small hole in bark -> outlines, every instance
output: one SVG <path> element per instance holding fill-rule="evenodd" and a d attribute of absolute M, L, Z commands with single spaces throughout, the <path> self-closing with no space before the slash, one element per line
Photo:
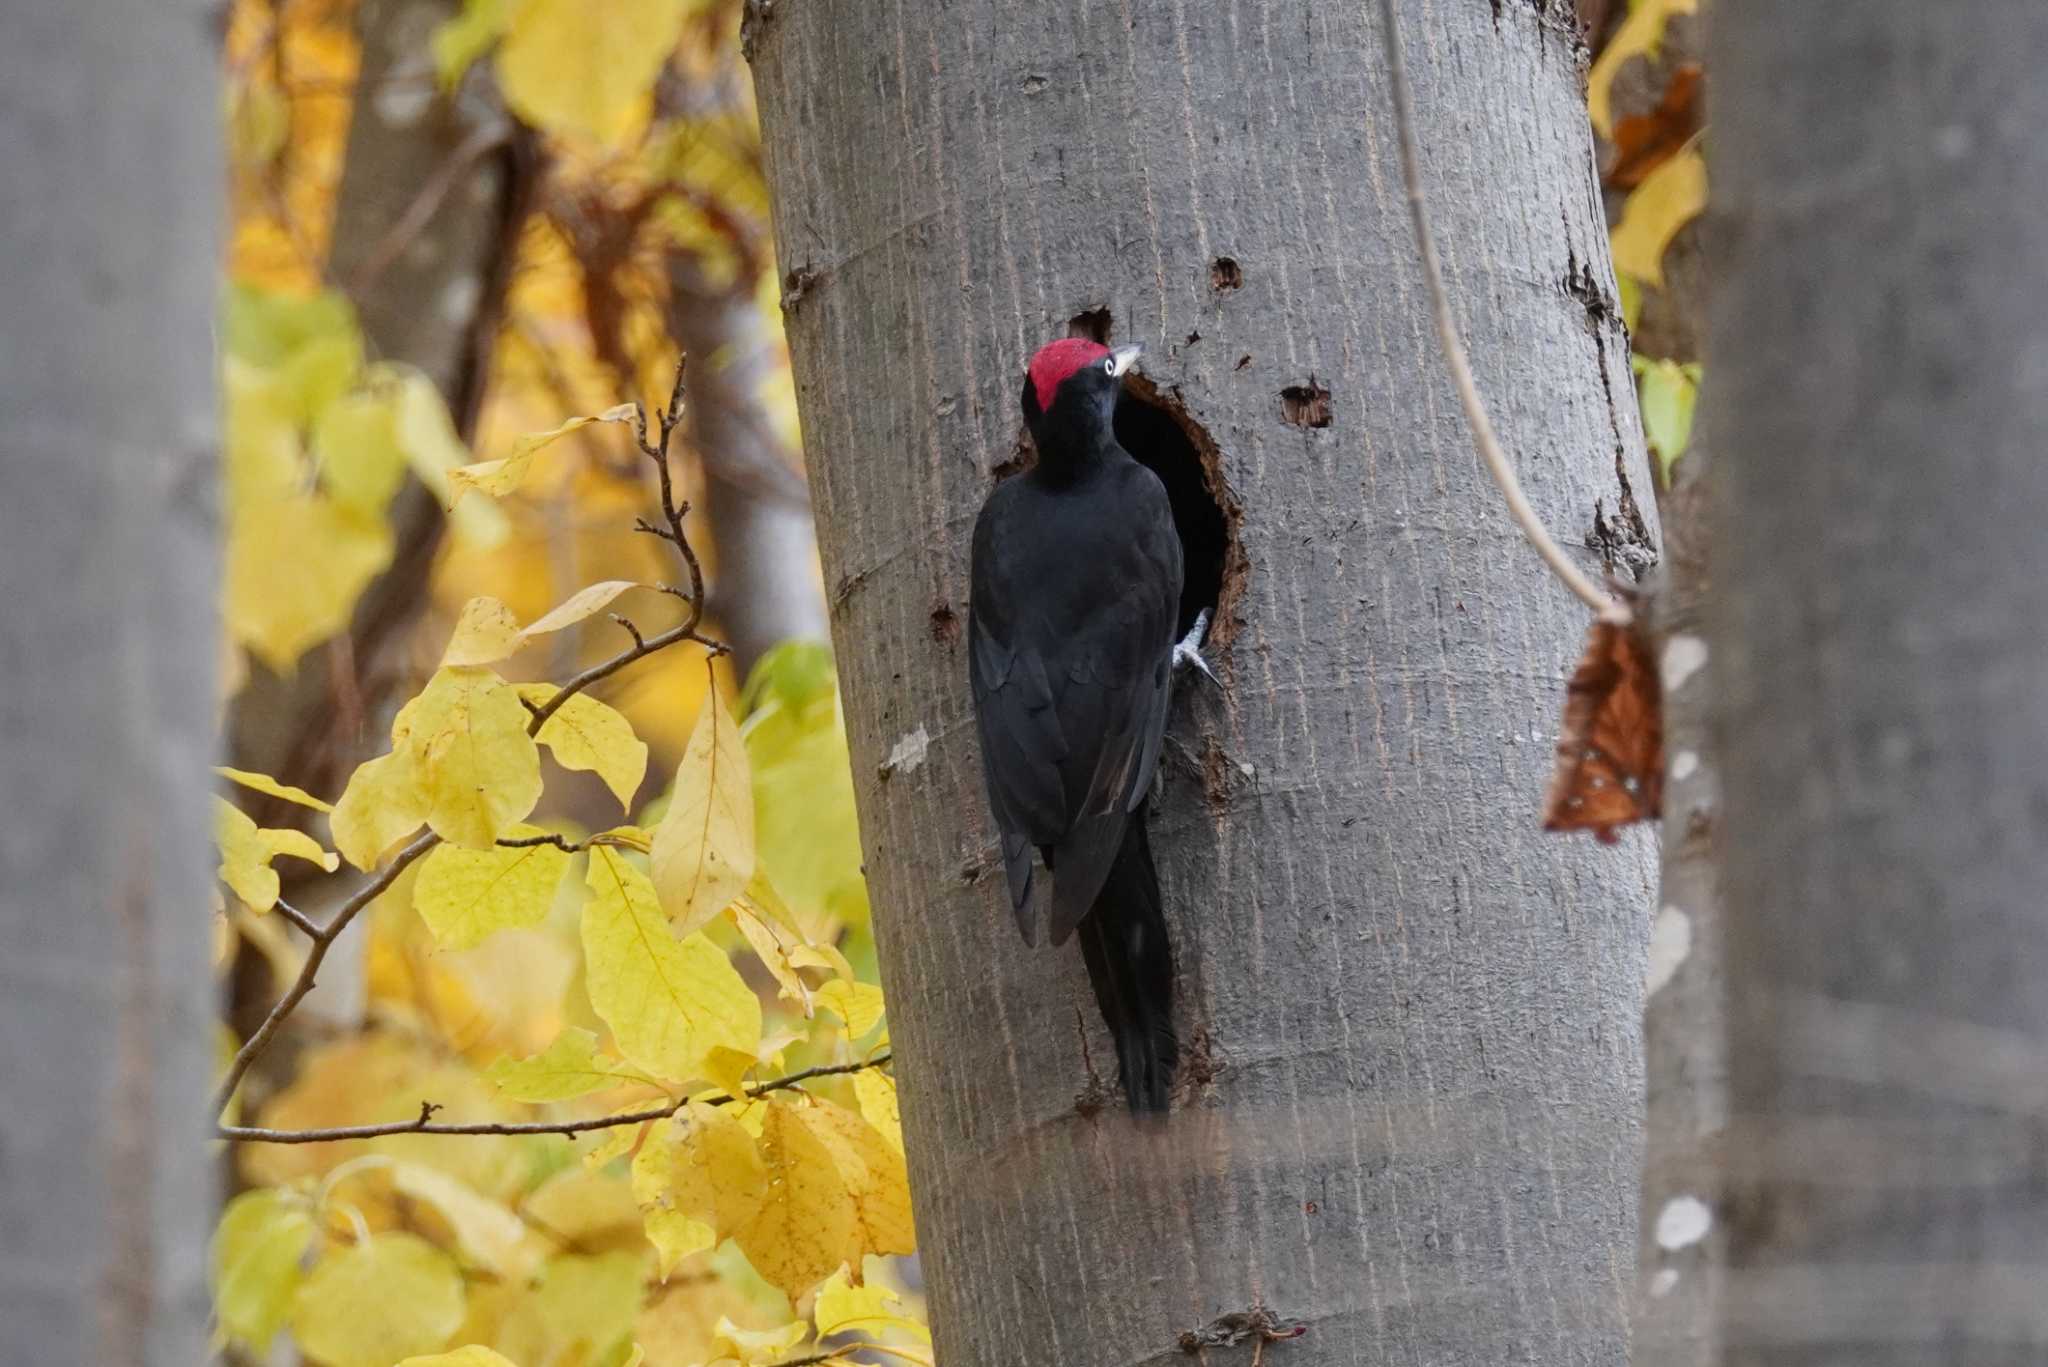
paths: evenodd
<path fill-rule="evenodd" d="M 1114 416 L 1115 437 L 1128 452 L 1158 475 L 1166 487 L 1183 550 L 1184 582 L 1177 630 L 1184 635 L 1203 608 L 1213 609 L 1208 640 L 1219 653 L 1235 632 L 1232 610 L 1242 589 L 1246 563 L 1237 535 L 1241 512 L 1223 480 L 1220 451 L 1204 429 L 1189 415 L 1177 395 L 1161 391 L 1147 376 L 1130 375 Z"/>
<path fill-rule="evenodd" d="M 1250 354 L 1246 354 L 1241 356 L 1235 364 L 1232 370 L 1241 371 L 1251 364 L 1252 358 Z"/>
<path fill-rule="evenodd" d="M 1242 286 L 1243 274 L 1239 263 L 1233 258 L 1226 256 L 1219 256 L 1213 260 L 1211 268 L 1211 280 L 1212 288 L 1218 291 L 1236 290 Z"/>
<path fill-rule="evenodd" d="M 1102 345 L 1108 345 L 1113 324 L 1111 311 L 1106 307 L 1084 311 L 1073 316 L 1068 323 L 1068 337 L 1091 340 Z"/>
<path fill-rule="evenodd" d="M 1288 386 L 1281 391 L 1283 420 L 1292 425 L 1309 428 L 1327 428 L 1332 420 L 1330 391 L 1311 376 L 1306 384 Z"/>
<path fill-rule="evenodd" d="M 960 636 L 961 628 L 958 615 L 949 603 L 941 601 L 935 605 L 930 614 L 930 631 L 933 641 L 944 646 L 954 643 Z"/>

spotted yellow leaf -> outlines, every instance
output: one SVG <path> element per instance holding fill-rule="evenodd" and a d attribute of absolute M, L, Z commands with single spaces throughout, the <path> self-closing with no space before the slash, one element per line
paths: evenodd
<path fill-rule="evenodd" d="M 855 1203 L 834 1148 L 803 1120 L 801 1105 L 777 1097 L 763 1107 L 760 1152 L 770 1180 L 758 1210 L 735 1231 L 734 1238 L 755 1269 L 768 1281 L 796 1300 L 841 1266 L 864 1241 Z"/>
<path fill-rule="evenodd" d="M 858 1270 L 862 1253 L 907 1254 L 916 1251 L 905 1159 L 860 1113 L 828 1102 L 820 1102 L 797 1110 L 798 1116 L 830 1153 L 855 1207 L 857 1239 L 845 1259 Z"/>
<path fill-rule="evenodd" d="M 585 693 L 577 693 L 552 714 L 536 738 L 550 749 L 557 763 L 570 770 L 595 772 L 627 811 L 645 776 L 649 752 L 646 744 L 639 740 L 625 715 Z M 519 694 L 534 705 L 545 706 L 560 691 L 548 683 L 519 685 Z"/>
<path fill-rule="evenodd" d="M 440 1349 L 461 1325 L 464 1312 L 464 1286 L 453 1260 L 427 1242 L 409 1233 L 385 1232 L 327 1255 L 298 1287 L 289 1327 L 305 1355 L 330 1367 L 385 1367 L 404 1358 Z"/>
<path fill-rule="evenodd" d="M 545 844 L 477 850 L 444 844 L 435 848 L 423 862 L 411 899 L 439 943 L 454 950 L 473 947 L 500 930 L 538 925 L 549 913 L 572 856 L 556 846 Z M 535 828 L 521 825 L 508 829 L 508 838 L 526 838 L 542 834 Z"/>
<path fill-rule="evenodd" d="M 767 1193 L 768 1174 L 752 1135 L 726 1110 L 698 1102 L 651 1128 L 632 1164 L 633 1194 L 648 1224 L 648 1235 L 662 1255 L 661 1275 L 666 1278 L 682 1256 L 711 1247 L 718 1239 L 731 1235 L 754 1215 Z"/>
<path fill-rule="evenodd" d="M 216 838 L 220 853 L 218 874 L 245 904 L 257 911 L 268 911 L 276 905 L 281 889 L 280 877 L 271 867 L 271 861 L 284 854 L 314 863 L 330 872 L 338 868 L 339 860 L 302 831 L 263 828 L 223 798 L 216 797 Z"/>
<path fill-rule="evenodd" d="M 680 1080 L 701 1075 L 705 1055 L 718 1044 L 751 1052 L 761 1033 L 760 1003 L 723 952 L 698 932 L 678 939 L 662 914 L 649 879 L 614 848 L 600 845 L 590 849 L 587 881 L 591 894 L 581 917 L 588 996 L 626 1058 L 661 1079 Z"/>
<path fill-rule="evenodd" d="M 531 811 L 542 791 L 538 749 L 526 730 L 529 715 L 514 688 L 486 669 L 443 667 L 418 697 L 405 742 L 419 771 L 428 825 L 445 840 L 476 849 L 485 849 Z"/>
<path fill-rule="evenodd" d="M 471 599 L 464 606 L 441 662 L 447 666 L 479 666 L 492 664 L 507 658 L 525 643 L 517 618 L 505 604 L 495 597 L 479 596 Z"/>
<path fill-rule="evenodd" d="M 705 701 L 678 768 L 673 795 L 653 838 L 652 867 L 661 905 L 682 934 L 697 929 L 716 916 L 746 889 L 755 867 L 753 796 L 746 753 L 727 706 L 714 686 L 706 691 Z"/>

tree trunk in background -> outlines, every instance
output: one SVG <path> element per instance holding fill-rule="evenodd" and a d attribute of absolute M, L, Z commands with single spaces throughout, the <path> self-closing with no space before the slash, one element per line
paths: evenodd
<path fill-rule="evenodd" d="M 1261 1302 L 1310 1333 L 1271 1352 L 1292 1363 L 1622 1363 L 1633 1274 L 1642 971 L 1655 852 L 1640 834 L 1615 849 L 1540 834 L 1535 816 L 1585 615 L 1540 569 L 1481 474 L 1436 349 L 1400 187 L 1381 33 L 1361 6 L 1130 3 L 1043 10 L 983 0 L 946 5 L 818 0 L 766 10 L 751 32 L 797 373 L 940 1360 L 947 1364 L 1180 1364 L 1180 1335 Z M 1024 948 L 1002 903 L 960 644 L 971 520 L 1019 435 L 1017 396 L 1030 350 L 1070 325 L 1101 331 L 1104 311 L 1117 339 L 1146 342 L 1145 375 L 1207 432 L 1242 542 L 1212 649 L 1226 686 L 1189 685 L 1176 709 L 1155 836 L 1176 948 L 1188 1060 L 1179 1108 L 1161 1127 L 1139 1128 L 1090 1087 L 1111 1059 L 1075 952 Z M 1476 366 L 1539 509 L 1571 535 L 1646 479 L 1590 160 L 1571 21 L 1554 5 L 1416 4 L 1406 13 L 1432 200 Z"/>
<path fill-rule="evenodd" d="M 733 652 L 736 671 L 743 680 L 761 655 L 780 641 L 795 638 L 824 640 L 830 630 L 817 574 L 815 529 L 802 475 L 789 459 L 761 397 L 774 345 L 750 280 L 721 287 L 687 260 L 672 263 L 670 316 L 675 338 L 687 355 L 688 442 L 701 462 L 704 480 L 703 504 L 712 561 L 710 605 Z"/>
<path fill-rule="evenodd" d="M 220 163 L 212 8 L 188 0 L 124 0 L 100 5 L 6 5 L 0 157 L 10 184 L 0 216 L 0 317 L 0 584 L 0 791 L 10 799 L 0 838 L 0 1068 L 10 1099 L 0 1111 L 0 1317 L 12 1362 L 182 1366 L 203 1359 L 207 1308 L 202 1267 L 215 1196 L 207 1110 L 212 1036 L 205 904 L 216 625 L 213 313 Z"/>
<path fill-rule="evenodd" d="M 2048 470 L 2040 446 L 2048 421 L 2048 146 L 2038 134 L 2048 123 L 2048 8 L 2015 0 L 1961 9 L 1894 0 L 1825 7 L 1719 0 L 1712 34 L 1714 187 L 1726 243 L 1712 326 L 1710 439 L 1721 456 L 1714 649 L 1728 701 L 1723 735 L 1735 1174 L 1725 1328 L 1728 1363 L 1999 1364 L 2039 1361 L 2048 1343 L 2048 1179 L 2040 1160 L 2048 1022 L 2048 561 Z"/>
<path fill-rule="evenodd" d="M 356 305 L 372 357 L 414 365 L 436 382 L 464 439 L 470 438 L 481 397 L 529 185 L 519 137 L 479 66 L 453 98 L 439 94 L 429 39 L 438 25 L 461 9 L 457 0 L 360 0 L 355 21 L 362 57 L 335 214 L 328 277 Z M 332 797 L 382 734 L 386 705 L 416 667 L 403 653 L 408 631 L 427 602 L 426 585 L 443 528 L 442 510 L 428 492 L 411 480 L 390 508 L 397 550 L 393 565 L 366 590 L 355 612 L 343 668 L 332 665 L 333 645 L 314 649 L 288 678 L 277 678 L 252 661 L 250 682 L 237 699 L 229 727 L 235 763 Z M 304 813 L 283 804 L 259 815 L 268 824 L 297 825 Z"/>

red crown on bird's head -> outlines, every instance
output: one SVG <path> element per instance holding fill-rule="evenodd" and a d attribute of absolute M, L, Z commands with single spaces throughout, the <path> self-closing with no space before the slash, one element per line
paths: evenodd
<path fill-rule="evenodd" d="M 1082 338 L 1064 338 L 1047 343 L 1036 352 L 1029 365 L 1027 373 L 1041 411 L 1050 410 L 1060 384 L 1076 372 L 1110 355 L 1109 348 L 1097 342 Z"/>

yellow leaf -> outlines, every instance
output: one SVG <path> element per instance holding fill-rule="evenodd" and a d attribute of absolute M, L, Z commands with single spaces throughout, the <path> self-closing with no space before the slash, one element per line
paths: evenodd
<path fill-rule="evenodd" d="M 410 368 L 387 364 L 374 368 L 380 382 L 394 387 L 395 432 L 417 478 L 446 507 L 456 497 L 449 473 L 468 461 L 470 453 L 457 434 L 440 391 L 426 375 Z M 465 500 L 449 512 L 450 524 L 459 541 L 476 548 L 491 548 L 505 541 L 511 527 L 504 511 L 484 500 Z"/>
<path fill-rule="evenodd" d="M 410 1233 L 386 1232 L 324 1258 L 298 1288 L 291 1320 L 292 1332 L 306 1355 L 330 1367 L 384 1367 L 403 1358 L 438 1350 L 463 1322 L 464 1287 L 454 1262 L 436 1248 Z"/>
<path fill-rule="evenodd" d="M 245 904 L 258 911 L 267 911 L 275 906 L 281 890 L 280 877 L 270 866 L 271 860 L 284 854 L 312 862 L 330 872 L 339 867 L 339 860 L 302 831 L 262 828 L 226 800 L 216 796 L 216 837 L 220 852 L 218 874 Z"/>
<path fill-rule="evenodd" d="M 755 914 L 744 900 L 733 907 L 735 923 L 754 950 L 757 957 L 777 981 L 781 996 L 796 1003 L 807 1019 L 812 1013 L 812 993 L 791 964 L 787 951 L 769 926 Z"/>
<path fill-rule="evenodd" d="M 447 472 L 453 496 L 457 499 L 467 490 L 473 488 L 492 496 L 501 497 L 513 492 L 525 478 L 535 455 L 542 449 L 566 434 L 594 423 L 632 421 L 636 412 L 634 404 L 618 405 L 598 415 L 573 418 L 555 428 L 521 438 L 506 458 L 460 466 Z M 591 24 L 587 12 L 578 10 L 579 21 L 589 27 L 605 27 L 601 24 Z"/>
<path fill-rule="evenodd" d="M 728 709 L 714 687 L 707 690 L 705 703 L 679 766 L 669 806 L 655 832 L 652 856 L 653 875 L 662 906 L 683 934 L 696 929 L 717 915 L 746 889 L 755 867 L 753 797 L 746 754 Z"/>
<path fill-rule="evenodd" d="M 1594 127 L 1602 137 L 1611 141 L 1613 137 L 1611 98 L 1613 81 L 1620 68 L 1634 57 L 1653 57 L 1672 15 L 1696 13 L 1697 0 L 1637 0 L 1627 18 L 1615 32 L 1588 74 L 1588 108 Z"/>
<path fill-rule="evenodd" d="M 829 647 L 817 642 L 791 641 L 768 651 L 750 674 L 743 697 L 744 741 L 751 768 L 757 828 L 758 866 L 789 905 L 805 939 L 827 939 L 834 920 L 860 925 L 866 921 L 866 894 L 846 732 Z"/>
<path fill-rule="evenodd" d="M 526 730 L 528 714 L 515 689 L 486 669 L 442 668 L 419 696 L 406 743 L 421 774 L 421 791 L 427 802 L 426 821 L 445 841 L 483 850 L 534 809 L 542 788 L 537 746 Z"/>
<path fill-rule="evenodd" d="M 230 520 L 225 570 L 226 588 L 224 615 L 232 637 L 279 674 L 291 668 L 305 650 L 346 628 L 360 593 L 390 562 L 393 544 L 389 528 L 380 520 L 314 495 L 301 495 L 251 508 L 237 508 Z"/>
<path fill-rule="evenodd" d="M 485 1197 L 455 1177 L 421 1164 L 401 1161 L 393 1165 L 393 1182 L 398 1192 L 433 1207 L 445 1219 L 459 1247 L 481 1267 L 501 1277 L 523 1280 L 539 1266 L 550 1246 L 506 1206 Z"/>
<path fill-rule="evenodd" d="M 836 979 L 817 990 L 816 996 L 819 1005 L 837 1014 L 845 1024 L 848 1038 L 856 1040 L 866 1037 L 880 1022 L 885 1010 L 882 990 L 871 984 Z"/>
<path fill-rule="evenodd" d="M 623 592 L 641 586 L 634 581 L 612 580 L 589 585 L 526 627 L 523 633 L 529 638 L 558 631 L 585 620 L 607 606 Z"/>
<path fill-rule="evenodd" d="M 393 752 L 358 765 L 330 816 L 330 827 L 337 850 L 354 866 L 365 871 L 373 869 L 387 850 L 419 828 L 426 815 L 426 799 L 420 787 L 420 777 L 408 753 Z"/>
<path fill-rule="evenodd" d="M 627 1179 L 574 1166 L 559 1170 L 526 1198 L 521 1207 L 544 1227 L 573 1246 L 598 1251 L 639 1247 L 643 1236 L 643 1221 Z"/>
<path fill-rule="evenodd" d="M 896 1087 L 893 1078 L 875 1068 L 854 1074 L 853 1084 L 862 1114 L 899 1154 L 905 1152 Z"/>
<path fill-rule="evenodd" d="M 246 1191 L 227 1204 L 212 1241 L 211 1268 L 216 1314 L 224 1331 L 263 1357 L 286 1318 L 301 1277 L 301 1260 L 317 1228 L 307 1201 L 273 1188 Z"/>
<path fill-rule="evenodd" d="M 320 812 L 332 812 L 332 805 L 295 786 L 284 784 L 268 775 L 217 765 L 213 772 L 237 784 Z"/>
<path fill-rule="evenodd" d="M 684 1259 L 714 1247 L 718 1241 L 710 1225 L 673 1209 L 651 1208 L 643 1212 L 645 1238 L 657 1252 L 657 1276 L 665 1283 Z"/>
<path fill-rule="evenodd" d="M 778 1097 L 764 1107 L 760 1151 L 769 1173 L 769 1186 L 758 1210 L 733 1236 L 761 1276 L 795 1300 L 838 1268 L 863 1241 L 855 1204 L 834 1151 L 802 1118 L 799 1107 Z"/>
<path fill-rule="evenodd" d="M 853 1287 L 843 1270 L 834 1274 L 819 1290 L 813 1311 L 817 1335 L 821 1340 L 855 1328 L 871 1333 L 883 1329 L 903 1330 L 929 1344 L 930 1336 L 928 1328 L 889 1308 L 900 1304 L 901 1298 L 894 1290 L 878 1285 Z"/>
<path fill-rule="evenodd" d="M 677 940 L 662 914 L 649 879 L 613 848 L 598 845 L 590 850 L 587 880 L 592 894 L 582 914 L 587 993 L 595 1011 L 606 1021 L 622 1054 L 657 1077 L 676 1081 L 699 1075 L 706 1052 L 720 1044 L 751 1052 L 761 1033 L 760 1003 L 724 954 L 700 933 Z"/>
<path fill-rule="evenodd" d="M 797 947 L 789 953 L 792 966 L 826 969 L 842 980 L 855 981 L 856 974 L 842 952 L 832 945 L 819 943 Z"/>
<path fill-rule="evenodd" d="M 547 844 L 474 850 L 445 844 L 436 847 L 424 860 L 411 899 L 439 943 L 454 950 L 473 947 L 500 930 L 538 925 L 547 917 L 571 857 L 565 850 Z M 506 833 L 513 839 L 541 834 L 536 828 L 516 825 Z"/>
<path fill-rule="evenodd" d="M 550 132 L 580 134 L 606 144 L 622 138 L 678 43 L 687 0 L 612 0 L 598 21 L 583 0 L 529 0 L 514 14 L 496 55 L 499 81 L 508 103 L 526 120 Z"/>
<path fill-rule="evenodd" d="M 316 418 L 312 435 L 312 452 L 322 485 L 337 505 L 371 517 L 382 516 L 405 478 L 407 462 L 396 433 L 391 395 L 367 389 L 350 393 L 327 405 Z"/>
<path fill-rule="evenodd" d="M 1654 287 L 1663 287 L 1662 256 L 1675 235 L 1706 207 L 1708 190 L 1706 167 L 1697 145 L 1688 147 L 1652 171 L 1626 200 L 1621 221 L 1610 236 L 1616 270 Z"/>
<path fill-rule="evenodd" d="M 505 1325 L 498 1345 L 518 1361 L 533 1363 L 595 1362 L 604 1351 L 628 1337 L 644 1296 L 644 1257 L 640 1251 L 594 1255 L 560 1255 L 547 1261 L 531 1293 L 522 1298 Z"/>
<path fill-rule="evenodd" d="M 858 1113 L 826 1101 L 798 1109 L 797 1115 L 831 1153 L 856 1209 L 858 1249 L 845 1259 L 858 1270 L 862 1253 L 909 1254 L 916 1248 L 905 1159 Z"/>
<path fill-rule="evenodd" d="M 512 0 L 465 0 L 462 12 L 438 26 L 430 41 L 437 75 L 444 90 L 452 91 L 468 68 L 497 42 L 509 17 Z"/>
<path fill-rule="evenodd" d="M 397 1367 L 517 1367 L 511 1361 L 488 1347 L 472 1344 L 449 1352 L 410 1357 L 399 1363 Z"/>
<path fill-rule="evenodd" d="M 750 1331 L 733 1324 L 729 1318 L 721 1316 L 715 1331 L 714 1350 L 725 1350 L 749 1366 L 779 1362 L 810 1334 L 810 1324 L 801 1320 L 792 1322 L 777 1329 L 765 1331 Z"/>
<path fill-rule="evenodd" d="M 564 1030 L 543 1052 L 523 1059 L 501 1058 L 486 1069 L 483 1075 L 511 1099 L 531 1103 L 543 1103 L 570 1099 L 642 1077 L 635 1072 L 597 1054 L 598 1037 L 591 1031 L 572 1027 Z"/>
<path fill-rule="evenodd" d="M 551 716 L 537 735 L 538 742 L 549 747 L 557 763 L 569 770 L 595 772 L 627 811 L 645 776 L 649 752 L 623 714 L 585 693 L 577 693 Z M 543 707 L 560 691 L 549 683 L 519 685 L 520 696 Z"/>
<path fill-rule="evenodd" d="M 632 1163 L 633 1194 L 644 1215 L 675 1213 L 705 1224 L 715 1239 L 730 1236 L 754 1216 L 768 1191 L 768 1172 L 753 1138 L 728 1109 L 694 1101 L 675 1116 L 652 1127 Z"/>
<path fill-rule="evenodd" d="M 481 666 L 495 663 L 511 655 L 525 643 L 516 617 L 503 602 L 494 597 L 480 596 L 469 600 L 465 605 L 442 659 L 443 666 Z"/>

